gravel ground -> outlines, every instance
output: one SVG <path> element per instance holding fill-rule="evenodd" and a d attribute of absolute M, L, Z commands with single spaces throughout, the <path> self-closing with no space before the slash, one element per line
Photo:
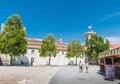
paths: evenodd
<path fill-rule="evenodd" d="M 32 67 L 16 66 L 0 66 L 0 84 L 48 84 L 49 79 L 59 70 L 63 67 L 48 66 L 38 67 Z"/>

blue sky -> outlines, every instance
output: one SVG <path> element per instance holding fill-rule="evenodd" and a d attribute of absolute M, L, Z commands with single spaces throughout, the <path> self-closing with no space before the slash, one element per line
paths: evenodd
<path fill-rule="evenodd" d="M 105 38 L 108 38 L 111 42 L 112 43 L 120 43 L 120 0 L 0 0 L 0 23 L 4 23 L 8 16 L 9 16 L 12 14 L 19 14 L 21 17 L 23 24 L 26 28 L 27 37 L 30 38 L 39 38 L 41 39 L 45 37 L 48 33 L 52 33 L 55 34 L 55 38 L 57 39 L 59 38 L 59 34 L 62 33 L 63 40 L 64 42 L 68 42 L 72 40 L 74 38 L 79 40 L 84 43 L 85 39 L 84 33 L 88 31 L 88 25 L 90 25 L 90 23 L 93 27 L 93 31 L 97 32 L 97 33 Z"/>

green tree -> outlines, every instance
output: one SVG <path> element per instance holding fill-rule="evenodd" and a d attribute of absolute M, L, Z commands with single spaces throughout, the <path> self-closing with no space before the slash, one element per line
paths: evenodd
<path fill-rule="evenodd" d="M 87 58 L 91 59 L 96 60 L 97 62 L 99 54 L 100 53 L 104 51 L 109 49 L 110 48 L 110 44 L 109 40 L 105 39 L 97 34 L 91 35 L 91 38 L 90 39 L 86 39 L 86 43 L 87 47 L 88 47 L 86 53 L 87 51 L 87 55 L 90 56 Z"/>
<path fill-rule="evenodd" d="M 67 53 L 66 57 L 70 58 L 71 57 L 75 57 L 76 59 L 76 63 L 75 63 L 77 66 L 77 58 L 82 56 L 83 51 L 83 47 L 81 45 L 79 41 L 74 39 L 75 40 L 73 40 L 68 44 Z"/>
<path fill-rule="evenodd" d="M 53 55 L 55 57 L 57 53 L 57 49 L 55 45 L 55 39 L 53 34 L 48 34 L 42 41 L 41 48 L 39 50 L 40 56 L 43 57 L 49 57 L 49 64 L 50 66 L 51 58 Z"/>
<path fill-rule="evenodd" d="M 12 64 L 12 56 L 17 56 L 24 55 L 26 53 L 27 49 L 27 42 L 25 36 L 26 38 L 26 34 L 23 24 L 22 26 L 22 22 L 20 16 L 16 14 L 12 14 L 14 15 L 9 16 L 5 23 L 4 24 L 4 25 L 1 31 L 0 36 L 0 52 L 4 54 L 9 54 L 7 55 L 11 56 L 11 66 Z"/>

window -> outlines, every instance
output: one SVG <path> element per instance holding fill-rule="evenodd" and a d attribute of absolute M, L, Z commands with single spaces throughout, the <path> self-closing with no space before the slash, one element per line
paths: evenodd
<path fill-rule="evenodd" d="M 31 50 L 31 54 L 34 54 L 34 50 Z"/>

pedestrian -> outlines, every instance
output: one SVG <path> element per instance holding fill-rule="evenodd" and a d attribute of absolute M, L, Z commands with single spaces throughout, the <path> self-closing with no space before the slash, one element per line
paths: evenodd
<path fill-rule="evenodd" d="M 83 70 L 83 64 L 80 60 L 79 65 L 79 72 L 82 72 Z"/>
<path fill-rule="evenodd" d="M 89 62 L 88 64 L 87 60 L 85 63 L 86 73 L 88 73 Z"/>

